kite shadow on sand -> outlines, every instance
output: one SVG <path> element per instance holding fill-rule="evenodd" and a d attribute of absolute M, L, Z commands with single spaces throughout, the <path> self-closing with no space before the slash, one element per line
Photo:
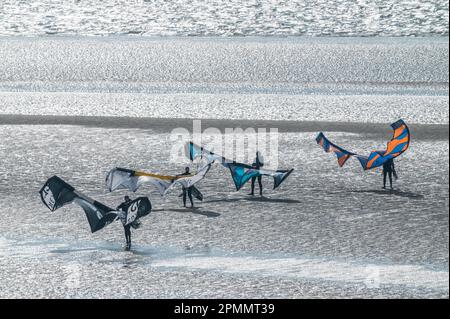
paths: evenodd
<path fill-rule="evenodd" d="M 207 203 L 231 203 L 243 201 L 258 202 L 277 203 L 294 204 L 298 204 L 302 202 L 297 200 L 291 199 L 280 199 L 270 198 L 262 196 L 263 197 L 253 196 L 249 196 L 247 197 L 232 198 L 222 199 L 215 199 L 207 201 L 204 202 Z"/>
<path fill-rule="evenodd" d="M 354 190 L 349 192 L 356 193 L 366 193 L 382 195 L 403 197 L 413 199 L 424 199 L 424 196 L 421 194 L 412 192 L 397 190 L 396 189 L 392 190 L 388 190 L 381 189 L 383 190 Z"/>

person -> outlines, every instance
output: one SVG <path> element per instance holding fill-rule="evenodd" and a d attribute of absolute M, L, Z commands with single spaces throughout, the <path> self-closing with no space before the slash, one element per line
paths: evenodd
<path fill-rule="evenodd" d="M 125 250 L 129 251 L 131 248 L 131 229 L 130 229 L 133 223 L 132 223 L 125 225 L 125 223 L 123 223 L 123 225 L 125 233 L 126 245 Z M 117 210 L 120 210 L 124 212 L 127 212 L 129 205 L 130 207 L 131 200 L 129 196 L 125 196 L 124 198 L 124 202 L 120 204 L 117 208 Z M 126 219 L 126 214 L 125 216 L 125 221 Z"/>
<path fill-rule="evenodd" d="M 186 187 L 188 188 L 183 187 L 183 204 L 185 208 L 186 206 L 187 197 L 189 197 L 190 202 L 191 204 L 191 208 L 194 208 L 194 206 L 192 192 L 193 186 L 189 187 Z M 187 166 L 184 173 L 177 175 L 178 176 L 184 176 L 191 175 L 189 166 L 188 168 Z"/>
<path fill-rule="evenodd" d="M 392 159 L 390 159 L 383 163 L 383 189 L 386 189 L 386 184 L 387 176 L 389 176 L 390 187 L 392 191 L 393 189 L 392 174 L 397 180 L 397 174 L 395 170 L 394 160 Z"/>
<path fill-rule="evenodd" d="M 257 176 L 252 177 L 251 182 L 251 194 L 249 195 L 254 195 L 255 186 L 256 178 L 258 181 L 260 193 L 260 195 L 261 197 L 263 192 L 262 181 L 262 177 L 260 174 L 259 176 L 255 177 Z M 252 167 L 259 170 L 260 168 L 264 166 L 264 163 L 263 158 L 260 152 L 256 152 L 256 157 L 254 162 L 252 165 Z"/>

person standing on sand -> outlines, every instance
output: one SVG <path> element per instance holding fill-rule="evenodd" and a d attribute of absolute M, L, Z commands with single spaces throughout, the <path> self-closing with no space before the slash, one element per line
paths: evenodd
<path fill-rule="evenodd" d="M 250 195 L 253 196 L 254 196 L 255 184 L 257 178 L 258 180 L 259 188 L 260 192 L 260 196 L 262 196 L 263 192 L 262 180 L 262 176 L 261 175 L 256 177 L 252 177 L 251 182 L 251 191 Z M 258 150 L 256 153 L 256 157 L 254 162 L 252 165 L 253 168 L 258 170 L 262 167 L 264 166 L 264 160 L 260 152 Z"/>
<path fill-rule="evenodd" d="M 185 208 L 186 206 L 186 204 L 187 198 L 188 196 L 191 204 L 191 207 L 194 208 L 192 193 L 193 186 L 189 187 L 186 187 L 188 188 L 183 187 L 183 204 Z M 176 176 L 186 176 L 191 175 L 189 166 L 188 168 L 187 166 L 185 169 L 185 172 Z"/>
<path fill-rule="evenodd" d="M 126 245 L 125 250 L 128 251 L 131 249 L 131 228 L 132 226 L 135 230 L 136 229 L 140 227 L 140 223 L 138 219 L 137 219 L 132 222 L 128 224 L 126 224 L 126 214 L 125 216 L 125 222 L 123 222 L 124 232 L 125 230 Z M 124 202 L 120 204 L 117 208 L 117 210 L 122 211 L 126 213 L 132 201 L 129 196 L 125 196 L 124 198 Z"/>
<path fill-rule="evenodd" d="M 393 186 L 392 177 L 393 174 L 396 180 L 398 177 L 395 169 L 394 160 L 392 159 L 390 159 L 383 163 L 383 189 L 386 189 L 386 184 L 387 176 L 389 176 L 390 188 L 392 190 L 393 190 Z"/>

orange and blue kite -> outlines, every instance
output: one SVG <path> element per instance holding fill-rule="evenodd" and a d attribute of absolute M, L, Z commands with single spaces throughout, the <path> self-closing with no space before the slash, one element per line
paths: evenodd
<path fill-rule="evenodd" d="M 334 152 L 337 157 L 339 166 L 342 167 L 351 156 L 355 156 L 359 161 L 364 170 L 372 169 L 383 165 L 386 161 L 398 157 L 408 149 L 410 142 L 410 132 L 408 127 L 402 119 L 390 125 L 394 131 L 392 139 L 387 144 L 387 149 L 380 151 L 378 150 L 372 151 L 368 157 L 359 155 L 348 151 L 329 141 L 321 131 L 316 139 L 317 143 L 327 152 Z"/>

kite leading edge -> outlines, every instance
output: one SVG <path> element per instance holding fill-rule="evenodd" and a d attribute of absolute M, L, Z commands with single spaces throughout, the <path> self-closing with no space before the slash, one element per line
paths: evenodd
<path fill-rule="evenodd" d="M 316 142 L 327 152 L 334 152 L 337 157 L 339 166 L 342 167 L 351 156 L 355 156 L 359 161 L 364 170 L 368 170 L 382 166 L 386 162 L 399 156 L 405 152 L 408 148 L 410 143 L 410 130 L 404 121 L 401 119 L 391 125 L 393 132 L 393 137 L 387 144 L 386 150 L 377 150 L 373 151 L 367 156 L 358 155 L 358 154 L 350 152 L 340 147 L 333 143 L 321 132 L 317 135 Z"/>

